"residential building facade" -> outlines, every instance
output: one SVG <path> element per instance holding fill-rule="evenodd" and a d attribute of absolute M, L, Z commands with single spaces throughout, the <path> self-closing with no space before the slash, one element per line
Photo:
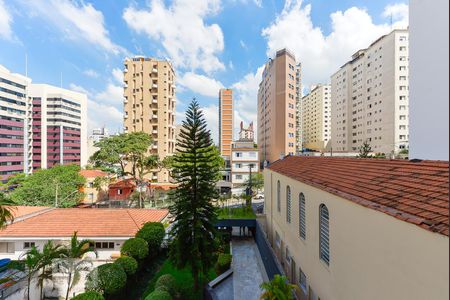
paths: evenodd
<path fill-rule="evenodd" d="M 379 38 L 366 49 L 360 50 L 353 55 L 351 60 L 344 65 L 331 77 L 332 111 L 331 115 L 332 123 L 332 149 L 338 151 L 356 151 L 367 141 L 375 153 L 384 153 L 388 155 L 394 155 L 403 150 L 407 150 L 409 146 L 409 83 L 408 72 L 409 68 L 408 35 L 408 30 L 395 30 L 390 33 Z"/>
<path fill-rule="evenodd" d="M 326 150 L 331 138 L 331 86 L 320 84 L 312 88 L 309 94 L 302 98 L 302 123 L 303 143 L 303 147 L 309 149 L 322 152 Z"/>
<path fill-rule="evenodd" d="M 31 146 L 31 125 L 30 123 L 31 113 L 29 100 L 27 94 L 28 85 L 31 83 L 31 79 L 21 75 L 12 73 L 7 69 L 0 65 L 0 182 L 4 182 L 12 175 L 25 172 L 27 173 L 31 172 L 32 157 Z"/>
<path fill-rule="evenodd" d="M 276 162 L 265 170 L 265 208 L 267 235 L 276 255 L 290 281 L 299 286 L 298 299 L 363 299 L 367 300 L 386 299 L 432 299 L 443 300 L 449 298 L 449 255 L 448 181 L 449 169 L 448 162 L 425 161 L 415 162 L 400 160 L 375 160 L 292 156 Z"/>
<path fill-rule="evenodd" d="M 259 87 L 258 96 L 258 143 L 260 154 L 260 160 L 262 163 L 275 161 L 282 157 L 295 154 L 298 142 L 298 135 L 297 128 L 298 118 L 297 111 L 298 101 L 296 100 L 298 71 L 296 59 L 294 55 L 286 49 L 277 52 L 275 58 L 269 60 L 266 64 Z"/>
<path fill-rule="evenodd" d="M 88 136 L 87 141 L 87 150 L 88 156 L 87 154 L 88 159 L 97 151 L 100 149 L 94 145 L 103 139 L 107 138 L 110 136 L 107 128 L 104 127 L 100 128 L 96 128 L 92 130 L 92 134 Z"/>
<path fill-rule="evenodd" d="M 85 195 L 84 199 L 80 202 L 87 205 L 93 205 L 99 203 L 108 199 L 108 194 L 109 178 L 110 180 L 109 174 L 100 170 L 80 170 L 80 175 L 86 179 L 86 183 L 82 189 Z M 100 186 L 96 187 L 95 182 L 96 178 L 106 178 L 105 182 Z"/>
<path fill-rule="evenodd" d="M 124 132 L 144 132 L 150 134 L 153 140 L 153 144 L 149 149 L 149 153 L 157 155 L 161 161 L 166 157 L 173 155 L 175 148 L 175 111 L 176 107 L 175 86 L 175 72 L 173 66 L 169 61 L 157 60 L 152 58 L 138 57 L 124 59 Z M 148 175 L 150 180 L 162 183 L 169 182 L 169 172 L 164 169 L 162 171 L 154 170 L 154 172 Z"/>
<path fill-rule="evenodd" d="M 32 136 L 33 170 L 50 168 L 56 165 L 76 164 L 82 166 L 87 165 L 87 96 L 84 94 L 49 85 L 45 84 L 31 84 L 29 87 L 29 95 L 32 105 L 32 127 L 33 132 Z"/>
<path fill-rule="evenodd" d="M 241 122 L 240 125 L 239 140 L 250 140 L 254 142 L 254 133 L 253 122 L 250 123 L 248 128 L 244 128 L 243 122 Z"/>
<path fill-rule="evenodd" d="M 253 122 L 247 129 L 244 129 L 243 123 L 241 123 L 240 138 L 239 140 L 233 142 L 232 146 L 231 165 L 231 181 L 233 189 L 241 188 L 237 190 L 243 190 L 243 185 L 250 179 L 251 174 L 260 173 L 259 155 L 259 151 L 254 142 Z"/>
<path fill-rule="evenodd" d="M 296 84 L 295 83 L 296 89 L 296 134 L 295 132 L 296 140 L 296 154 L 299 155 L 303 150 L 303 131 L 302 127 L 303 123 L 303 116 L 302 99 L 303 95 L 302 74 L 302 67 L 300 62 L 296 66 L 296 74 L 295 78 Z"/>
<path fill-rule="evenodd" d="M 222 156 L 230 156 L 233 139 L 234 118 L 233 117 L 233 91 L 230 89 L 221 89 L 219 92 L 219 150 Z"/>

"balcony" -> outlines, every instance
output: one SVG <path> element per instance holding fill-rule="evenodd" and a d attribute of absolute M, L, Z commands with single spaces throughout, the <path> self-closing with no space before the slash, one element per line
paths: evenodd
<path fill-rule="evenodd" d="M 158 119 L 158 116 L 155 114 L 153 114 L 152 117 L 152 119 Z"/>
<path fill-rule="evenodd" d="M 154 89 L 157 89 L 158 87 L 158 85 L 156 84 L 152 84 L 152 88 Z"/>
<path fill-rule="evenodd" d="M 153 104 L 157 104 L 158 103 L 157 99 L 153 99 L 152 102 Z"/>
<path fill-rule="evenodd" d="M 152 73 L 157 74 L 158 72 L 159 71 L 155 68 L 153 68 L 152 71 Z"/>
<path fill-rule="evenodd" d="M 152 145 L 152 147 L 151 148 L 156 150 L 157 148 L 158 150 L 158 145 Z"/>
<path fill-rule="evenodd" d="M 158 134 L 158 131 L 156 130 L 154 130 L 153 129 L 152 134 Z"/>

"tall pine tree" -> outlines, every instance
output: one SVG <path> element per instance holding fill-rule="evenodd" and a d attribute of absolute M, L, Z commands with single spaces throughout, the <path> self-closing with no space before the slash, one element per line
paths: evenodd
<path fill-rule="evenodd" d="M 194 288 L 197 292 L 200 287 L 199 279 L 201 274 L 205 274 L 213 264 L 213 254 L 216 249 L 216 245 L 214 241 L 215 231 L 214 225 L 217 217 L 213 201 L 219 197 L 215 185 L 220 176 L 220 169 L 223 164 L 223 160 L 220 156 L 219 152 L 213 143 L 204 118 L 197 102 L 194 98 L 186 113 L 186 119 L 183 124 L 178 140 L 177 153 L 173 156 L 171 175 L 178 184 L 178 188 L 169 195 L 174 204 L 170 208 L 170 212 L 175 217 L 171 233 L 173 240 L 170 250 L 170 256 L 179 269 L 187 266 L 191 268 L 194 280 Z"/>

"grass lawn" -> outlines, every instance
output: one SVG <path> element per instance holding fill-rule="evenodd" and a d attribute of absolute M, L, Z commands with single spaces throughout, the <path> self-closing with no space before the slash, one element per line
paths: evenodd
<path fill-rule="evenodd" d="M 193 288 L 193 278 L 191 272 L 189 268 L 179 270 L 167 259 L 164 263 L 161 268 L 149 282 L 147 289 L 142 296 L 142 300 L 143 299 L 154 290 L 154 287 L 157 280 L 161 275 L 170 274 L 176 279 L 177 285 L 179 289 L 180 295 L 179 299 L 188 300 L 197 300 L 202 299 L 202 289 L 198 293 L 194 293 Z M 206 282 L 211 281 L 218 276 L 212 268 L 207 275 Z"/>
<path fill-rule="evenodd" d="M 256 219 L 256 215 L 255 214 L 251 208 L 243 207 L 234 207 L 232 208 L 225 208 L 219 209 L 218 214 L 218 218 L 221 219 Z"/>

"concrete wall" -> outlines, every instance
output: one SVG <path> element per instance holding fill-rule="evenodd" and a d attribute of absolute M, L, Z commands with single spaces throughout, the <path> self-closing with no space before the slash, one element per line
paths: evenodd
<path fill-rule="evenodd" d="M 435 0 L 431 1 L 419 0 L 410 0 L 410 87 L 410 99 L 411 103 L 410 114 L 411 123 L 410 146 L 410 158 L 449 160 L 449 154 L 449 0 Z"/>
<path fill-rule="evenodd" d="M 299 182 L 266 169 L 265 174 L 265 212 L 267 217 L 268 235 L 277 255 L 284 264 L 285 271 L 290 271 L 285 261 L 286 246 L 288 248 L 295 266 L 295 274 L 288 274 L 293 281 L 298 282 L 299 267 L 306 274 L 309 291 L 323 300 L 339 299 L 343 300 L 414 299 L 426 299 L 443 300 L 449 298 L 449 256 L 449 237 L 428 231 L 380 212 L 358 205 L 352 202 Z M 330 265 L 325 264 L 319 257 L 319 207 L 323 202 L 329 210 L 330 254 Z M 301 239 L 299 235 L 299 192 L 304 193 L 306 200 L 306 240 Z M 288 225 L 286 221 L 286 185 L 290 185 L 292 194 L 292 221 Z M 279 179 L 281 184 L 281 212 L 277 211 L 276 196 L 276 186 Z M 279 234 L 281 241 L 279 249 L 275 244 L 275 231 Z"/>

